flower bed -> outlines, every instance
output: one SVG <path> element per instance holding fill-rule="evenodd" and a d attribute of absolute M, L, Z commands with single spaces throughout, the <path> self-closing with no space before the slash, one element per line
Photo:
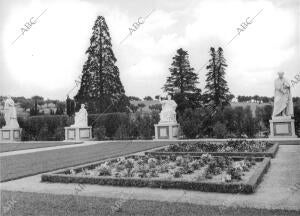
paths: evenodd
<path fill-rule="evenodd" d="M 254 192 L 262 176 L 266 171 L 270 163 L 270 158 L 236 157 L 232 158 L 228 157 L 214 157 L 209 154 L 205 154 L 199 157 L 186 156 L 168 157 L 133 156 L 117 158 L 104 161 L 61 171 L 42 175 L 42 181 L 69 183 L 82 183 L 106 185 L 124 186 L 145 187 L 176 188 L 214 192 L 235 193 L 241 192 L 250 193 Z"/>
<path fill-rule="evenodd" d="M 230 140 L 223 142 L 208 142 L 186 143 L 180 143 L 172 144 L 166 147 L 162 147 L 162 148 L 151 151 L 145 153 L 154 156 L 154 155 L 158 156 L 167 155 L 184 155 L 189 154 L 193 156 L 199 156 L 208 153 L 215 156 L 242 156 L 265 157 L 270 157 L 274 158 L 278 150 L 278 144 L 276 143 L 274 144 L 267 141 L 259 141 L 249 140 L 251 141 L 243 140 Z"/>

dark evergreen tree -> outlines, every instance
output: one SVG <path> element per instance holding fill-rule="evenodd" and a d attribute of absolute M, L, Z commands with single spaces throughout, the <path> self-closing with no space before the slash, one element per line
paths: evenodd
<path fill-rule="evenodd" d="M 66 102 L 66 112 L 68 116 L 72 116 L 75 112 L 75 104 L 74 100 L 70 99 L 68 95 L 67 97 Z"/>
<path fill-rule="evenodd" d="M 232 99 L 232 95 L 230 94 L 229 89 L 227 85 L 227 81 L 225 79 L 225 69 L 227 66 L 226 61 L 223 55 L 223 50 L 220 46 L 217 51 L 217 53 L 213 47 L 211 47 L 210 50 L 211 59 L 209 60 L 209 64 L 206 68 L 208 69 L 208 73 L 206 75 L 206 84 L 205 88 L 206 90 L 204 94 L 205 96 L 205 101 L 206 105 L 214 108 L 218 107 L 223 108 L 227 105 L 228 105 L 231 99 Z"/>
<path fill-rule="evenodd" d="M 98 16 L 93 28 L 93 33 L 90 41 L 90 45 L 86 52 L 88 54 L 88 58 L 83 67 L 80 89 L 75 97 L 77 108 L 79 108 L 81 103 L 86 103 L 89 112 L 99 113 L 106 111 L 109 107 L 109 111 L 121 112 L 128 111 L 129 101 L 125 94 L 125 91 L 120 79 L 119 69 L 115 64 L 117 60 L 113 53 L 110 34 L 106 23 L 104 17 Z"/>
<path fill-rule="evenodd" d="M 197 75 L 194 71 L 194 68 L 191 67 L 189 61 L 189 53 L 181 48 L 177 50 L 177 54 L 173 57 L 173 61 L 169 70 L 171 74 L 168 78 L 163 88 L 168 94 L 172 95 L 178 106 L 177 110 L 180 112 L 187 108 L 195 108 L 200 106 L 200 102 L 201 90 L 195 85 L 199 84 Z"/>

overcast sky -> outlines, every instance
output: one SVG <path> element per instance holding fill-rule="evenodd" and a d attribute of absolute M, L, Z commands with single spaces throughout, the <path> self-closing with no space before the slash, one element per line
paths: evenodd
<path fill-rule="evenodd" d="M 260 0 L 256 1 L 234 0 L 229 1 L 199 0 L 136 0 L 132 1 L 126 0 L 88 0 L 84 1 L 76 0 L 0 0 L 0 95 L 6 95 L 30 97 L 34 95 L 40 95 L 46 98 L 57 99 L 65 99 L 67 94 L 74 86 L 76 77 L 81 74 L 83 65 L 87 58 L 85 52 L 88 48 L 93 26 L 97 16 L 101 15 L 105 17 L 112 38 L 113 50 L 116 56 L 122 82 L 127 95 L 142 97 L 149 95 L 154 96 L 163 93 L 161 89 L 169 73 L 169 68 L 177 49 L 182 48 L 189 52 L 191 65 L 199 75 L 200 87 L 204 89 L 206 69 L 199 70 L 209 59 L 209 48 L 222 46 L 228 65 L 226 72 L 226 78 L 231 92 L 235 95 L 256 95 L 273 96 L 273 83 L 278 71 L 285 71 L 285 75 L 290 81 L 295 75 L 300 73 L 300 1 L 296 0 Z M 153 12 L 139 29 L 120 43 L 129 33 L 129 28 L 141 17 L 147 16 L 152 10 Z M 228 45 L 226 44 L 238 33 L 237 29 L 246 19 L 250 20 L 257 15 L 250 25 Z M 22 33 L 21 29 L 32 17 L 36 18 L 43 13 L 32 27 L 12 43 Z M 300 96 L 300 82 L 293 89 L 293 96 Z M 79 88 L 75 88 L 69 95 L 74 96 Z"/>

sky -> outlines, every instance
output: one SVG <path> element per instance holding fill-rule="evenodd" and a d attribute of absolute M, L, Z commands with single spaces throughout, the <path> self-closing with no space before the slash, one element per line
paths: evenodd
<path fill-rule="evenodd" d="M 168 69 L 171 64 L 177 49 L 182 48 L 188 51 L 191 66 L 195 69 L 199 78 L 199 87 L 203 89 L 205 85 L 206 64 L 209 59 L 209 47 L 222 47 L 227 61 L 226 78 L 230 92 L 236 95 L 250 95 L 273 96 L 275 79 L 278 71 L 284 71 L 287 79 L 292 80 L 300 71 L 300 1 L 296 0 L 225 0 L 127 0 L 0 0 L 0 95 L 23 96 L 28 97 L 39 95 L 45 98 L 64 100 L 69 93 L 72 97 L 79 91 L 74 82 L 81 73 L 83 65 L 87 58 L 85 52 L 88 48 L 93 26 L 98 15 L 105 16 L 112 40 L 113 50 L 117 60 L 116 64 L 120 71 L 120 77 L 126 91 L 126 95 L 139 97 L 160 95 L 164 94 L 162 88 L 170 73 Z M 130 35 L 129 29 L 139 18 L 149 16 L 139 28 Z M 300 96 L 300 82 L 292 88 L 292 96 Z M 25 24 L 31 20 L 36 22 L 24 32 Z M 247 21 L 253 21 L 241 31 L 241 25 Z"/>

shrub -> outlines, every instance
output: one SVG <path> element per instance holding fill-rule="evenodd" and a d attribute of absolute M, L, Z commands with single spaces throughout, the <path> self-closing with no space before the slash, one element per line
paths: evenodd
<path fill-rule="evenodd" d="M 129 118 L 128 114 L 124 113 L 107 113 L 103 114 L 92 114 L 88 115 L 88 125 L 89 125 L 95 128 L 104 127 L 105 129 L 105 134 L 108 138 L 113 139 L 120 125 L 129 125 Z"/>
<path fill-rule="evenodd" d="M 96 170 L 98 171 L 98 175 L 101 176 L 110 176 L 112 171 L 111 170 L 110 166 L 106 163 L 101 164 L 98 168 L 97 166 Z"/>
<path fill-rule="evenodd" d="M 201 129 L 204 122 L 203 121 L 203 117 L 204 113 L 202 109 L 196 109 L 194 110 L 190 108 L 185 110 L 184 111 L 182 114 L 179 114 L 178 120 L 180 124 L 180 127 L 184 135 L 188 138 L 197 138 L 202 137 L 202 131 Z"/>
<path fill-rule="evenodd" d="M 226 125 L 218 121 L 213 127 L 213 133 L 216 138 L 226 138 L 227 134 L 227 132 Z"/>
<path fill-rule="evenodd" d="M 100 125 L 100 126 L 94 129 L 93 128 L 94 137 L 98 140 L 104 140 L 106 138 L 105 133 L 106 135 L 106 128 L 102 125 Z"/>

